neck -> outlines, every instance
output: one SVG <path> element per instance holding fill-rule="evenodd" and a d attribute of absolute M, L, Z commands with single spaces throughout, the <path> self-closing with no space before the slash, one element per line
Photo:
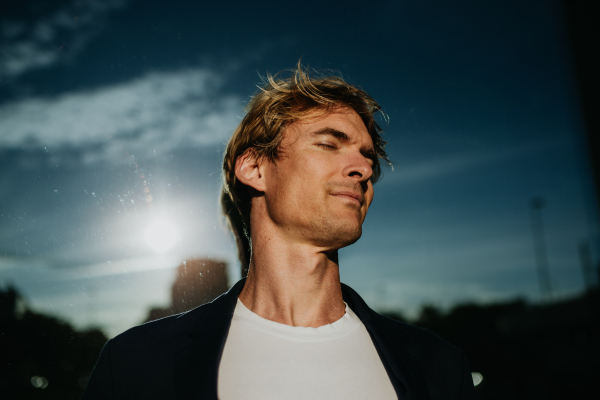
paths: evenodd
<path fill-rule="evenodd" d="M 249 309 L 260 316 L 273 321 L 293 326 L 317 327 L 332 323 L 343 317 L 345 311 L 340 282 L 337 250 L 320 249 L 305 243 L 291 243 L 279 235 L 275 235 L 259 230 L 263 234 L 255 234 L 256 230 L 252 231 L 252 254 L 249 271 L 245 285 L 239 297 L 240 301 Z"/>

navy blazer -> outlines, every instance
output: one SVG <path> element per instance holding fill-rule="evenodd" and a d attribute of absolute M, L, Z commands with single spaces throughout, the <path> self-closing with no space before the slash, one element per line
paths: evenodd
<path fill-rule="evenodd" d="M 165 318 L 132 328 L 107 342 L 93 371 L 82 399 L 217 399 L 217 378 L 219 365 L 238 297 L 245 283 L 243 278 L 227 292 L 211 302 L 184 313 Z M 342 283 L 343 298 L 364 324 L 371 337 L 399 399 L 405 400 L 428 399 L 453 399 L 468 400 L 475 399 L 474 388 L 467 359 L 462 350 L 451 345 L 430 331 L 384 317 L 371 310 L 357 293 Z"/>

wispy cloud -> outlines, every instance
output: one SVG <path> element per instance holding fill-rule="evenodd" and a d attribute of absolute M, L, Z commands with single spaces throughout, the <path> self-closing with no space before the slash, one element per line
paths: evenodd
<path fill-rule="evenodd" d="M 29 7 L 28 13 L 24 13 L 29 19 L 22 17 L 14 17 L 9 14 L 1 17 L 0 37 L 3 43 L 0 53 L 0 82 L 14 78 L 33 70 L 71 61 L 90 41 L 103 31 L 103 24 L 110 12 L 124 7 L 131 1 L 125 0 L 74 0 L 65 4 L 61 4 L 59 8 L 52 10 L 51 4 L 47 4 L 43 7 Z"/>
<path fill-rule="evenodd" d="M 496 147 L 487 151 L 476 151 L 444 156 L 434 160 L 420 161 L 412 164 L 406 163 L 394 168 L 394 171 L 385 171 L 385 177 L 380 184 L 384 185 L 407 184 L 427 181 L 432 179 L 443 178 L 453 174 L 458 173 L 480 167 L 484 165 L 507 160 L 514 157 L 518 157 L 526 155 L 530 155 L 543 150 L 549 150 L 553 148 L 557 148 L 561 143 L 557 140 L 549 139 L 543 142 L 526 143 L 500 148 Z"/>
<path fill-rule="evenodd" d="M 157 72 L 148 74 L 129 82 L 105 87 L 89 92 L 68 93 L 56 98 L 29 98 L 0 107 L 0 148 L 20 148 L 24 146 L 46 147 L 55 149 L 63 147 L 81 149 L 84 153 L 84 161 L 91 162 L 110 159 L 112 161 L 127 160 L 127 155 L 143 156 L 165 154 L 177 149 L 220 144 L 226 141 L 240 121 L 238 116 L 242 111 L 242 101 L 237 95 L 223 95 L 220 91 L 223 80 L 222 75 L 207 69 L 189 69 L 175 72 Z"/>

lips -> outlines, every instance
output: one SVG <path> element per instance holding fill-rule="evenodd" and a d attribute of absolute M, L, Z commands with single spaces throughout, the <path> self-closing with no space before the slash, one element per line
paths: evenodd
<path fill-rule="evenodd" d="M 331 191 L 331 195 L 341 197 L 347 197 L 354 200 L 359 201 L 360 205 L 364 204 L 365 198 L 364 200 L 364 196 L 365 195 L 360 192 L 358 192 L 350 190 L 336 190 L 332 192 Z"/>

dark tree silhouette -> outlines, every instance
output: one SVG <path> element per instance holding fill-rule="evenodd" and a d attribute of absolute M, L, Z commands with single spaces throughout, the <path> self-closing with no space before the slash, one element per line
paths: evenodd
<path fill-rule="evenodd" d="M 476 389 L 479 400 L 498 399 L 548 399 L 585 398 L 585 393 L 593 393 L 600 370 L 600 292 L 594 288 L 578 298 L 549 304 L 533 306 L 521 300 L 491 305 L 466 304 L 457 306 L 445 313 L 432 306 L 425 306 L 413 324 L 432 330 L 451 343 L 463 349 L 469 358 L 471 369 L 483 375 L 483 381 Z"/>
<path fill-rule="evenodd" d="M 79 399 L 102 348 L 107 339 L 103 332 L 97 329 L 78 331 L 68 324 L 58 318 L 45 315 L 30 310 L 16 289 L 11 286 L 0 290 L 0 392 L 3 399 Z"/>

